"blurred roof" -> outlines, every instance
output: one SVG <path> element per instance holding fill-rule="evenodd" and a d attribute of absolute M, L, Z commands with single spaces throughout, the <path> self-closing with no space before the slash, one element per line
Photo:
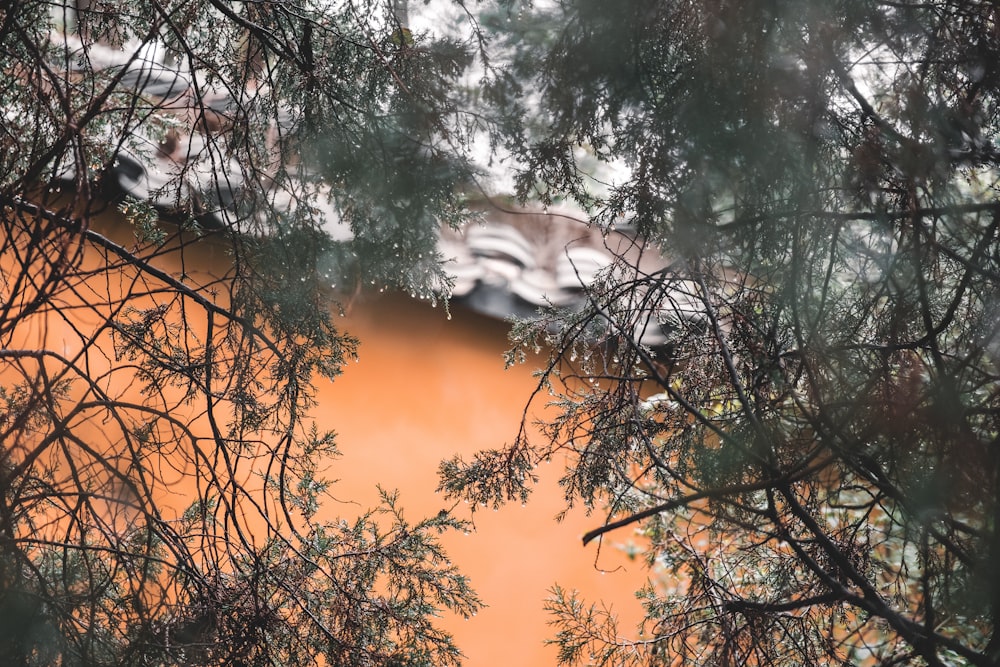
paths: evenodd
<path fill-rule="evenodd" d="M 665 265 L 664 260 L 629 229 L 608 230 L 587 224 L 585 216 L 572 210 L 534 210 L 500 205 L 487 199 L 476 205 L 483 215 L 481 224 L 470 225 L 461 231 L 441 229 L 439 249 L 445 260 L 445 270 L 454 280 L 453 297 L 477 311 L 498 317 L 531 317 L 542 307 L 578 308 L 586 301 L 586 289 L 619 258 L 645 272 L 655 271 Z"/>
<path fill-rule="evenodd" d="M 665 260 L 628 229 L 610 230 L 588 225 L 584 214 L 570 209 L 541 211 L 504 204 L 485 197 L 475 205 L 482 220 L 459 231 L 441 226 L 438 249 L 445 260 L 444 269 L 454 282 L 452 299 L 474 310 L 497 318 L 530 317 L 546 307 L 580 308 L 586 300 L 586 288 L 618 258 L 645 273 L 665 267 Z M 183 73 L 159 61 L 154 52 L 138 60 L 125 51 L 96 44 L 83 45 L 73 35 L 60 35 L 70 53 L 79 55 L 93 71 L 126 69 L 119 85 L 140 91 L 167 120 L 153 136 L 145 122 L 132 134 L 130 146 L 121 146 L 113 163 L 103 172 L 104 183 L 120 194 L 146 201 L 164 211 L 178 210 L 193 202 L 204 225 L 242 229 L 254 222 L 236 210 L 241 190 L 247 186 L 242 180 L 242 169 L 225 156 L 212 136 L 227 123 L 227 112 L 235 103 L 229 91 L 190 81 Z M 350 240 L 352 231 L 340 219 L 328 193 L 318 185 L 313 193 L 292 193 L 275 187 L 266 194 L 274 209 L 290 209 L 306 198 L 335 240 Z M 655 343 L 660 331 L 637 332 L 638 338 Z M 67 166 L 58 177 L 71 182 L 76 173 Z M 171 115 L 179 122 L 168 122 Z"/>

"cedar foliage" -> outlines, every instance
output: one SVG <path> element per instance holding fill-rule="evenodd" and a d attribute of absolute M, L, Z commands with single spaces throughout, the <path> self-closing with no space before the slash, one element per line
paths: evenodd
<path fill-rule="evenodd" d="M 410 34 L 391 2 L 82 1 L 66 4 L 29 0 L 0 7 L 0 225 L 0 662 L 6 665 L 308 665 L 447 665 L 460 663 L 460 652 L 435 620 L 445 608 L 466 616 L 481 606 L 470 585 L 442 551 L 439 535 L 462 525 L 446 513 L 417 521 L 405 516 L 393 492 L 352 520 L 333 520 L 318 511 L 330 485 L 322 473 L 336 449 L 332 434 L 317 432 L 305 416 L 314 403 L 313 379 L 336 376 L 357 345 L 331 318 L 330 287 L 373 282 L 424 294 L 447 289 L 434 249 L 436 224 L 460 220 L 460 188 L 469 173 L 454 81 L 475 56 L 466 43 Z M 99 216 L 117 206 L 135 233 L 114 236 Z M 322 210 L 331 208 L 354 235 L 348 242 L 331 239 Z M 127 168 L 136 168 L 136 184 L 121 195 Z"/>
<path fill-rule="evenodd" d="M 495 100 L 510 113 L 507 145 L 520 162 L 517 186 L 522 197 L 572 197 L 602 228 L 629 225 L 670 259 L 664 269 L 643 273 L 622 260 L 589 289 L 585 309 L 551 314 L 517 329 L 511 358 L 548 345 L 552 352 L 534 400 L 555 402 L 560 414 L 502 449 L 442 463 L 442 488 L 456 497 L 493 505 L 528 496 L 540 460 L 566 461 L 562 481 L 568 506 L 583 504 L 604 522 L 584 538 L 626 545 L 650 567 L 650 585 L 637 593 L 646 613 L 638 634 L 616 626 L 613 614 L 558 588 L 550 601 L 562 663 L 572 665 L 1000 664 L 1000 537 L 1000 310 L 1000 202 L 997 198 L 1000 13 L 995 3 L 965 0 L 923 2 L 728 0 L 568 0 L 484 18 L 506 43 L 509 88 Z M 613 176 L 595 184 L 593 163 L 617 166 Z"/>

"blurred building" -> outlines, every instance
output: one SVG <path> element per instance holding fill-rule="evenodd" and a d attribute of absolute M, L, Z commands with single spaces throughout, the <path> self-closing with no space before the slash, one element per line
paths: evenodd
<path fill-rule="evenodd" d="M 343 329 L 361 339 L 360 358 L 334 383 L 320 380 L 317 425 L 337 431 L 343 458 L 332 462 L 327 476 L 337 479 L 324 511 L 331 517 L 350 517 L 376 501 L 376 484 L 401 490 L 403 505 L 414 519 L 448 507 L 435 491 L 437 466 L 442 459 L 501 446 L 515 437 L 522 422 L 542 415 L 524 411 L 537 382 L 529 365 L 504 370 L 509 317 L 533 317 L 540 309 L 579 307 L 587 297 L 587 287 L 619 257 L 647 272 L 665 264 L 628 230 L 590 228 L 572 211 L 531 211 L 485 197 L 475 205 L 482 220 L 463 229 L 441 229 L 438 247 L 454 287 L 448 308 L 396 294 L 358 293 L 343 296 Z M 630 561 L 613 542 L 628 542 L 628 534 L 584 549 L 579 538 L 601 520 L 572 513 L 560 524 L 553 519 L 564 507 L 557 482 L 561 462 L 553 461 L 529 506 L 469 512 L 478 529 L 470 535 L 450 535 L 447 545 L 455 563 L 470 576 L 488 608 L 474 619 L 444 619 L 473 667 L 555 665 L 555 649 L 543 644 L 551 635 L 543 605 L 550 585 L 582 590 L 589 599 L 613 601 L 626 620 L 641 616 L 632 594 L 646 576 L 639 562 Z M 129 197 L 155 205 L 167 221 L 181 209 L 194 207 L 203 225 L 255 232 L 252 217 L 237 211 L 241 187 L 238 167 L 225 164 L 211 138 L 214 123 L 223 123 L 231 102 L 224 91 L 212 91 L 199 98 L 214 115 L 154 136 L 138 135 L 101 174 L 105 198 Z M 159 101 L 166 113 L 188 114 L 193 83 L 152 54 L 130 65 L 121 83 Z M 163 253 L 160 268 L 169 273 L 223 275 L 226 257 L 210 248 L 190 247 L 181 266 L 178 255 Z M 333 238 L 347 244 L 352 237 L 321 190 L 313 200 Z M 133 230 L 112 208 L 91 224 L 110 238 L 128 239 Z M 90 67 L 122 67 L 122 51 L 89 45 Z M 635 333 L 643 342 L 655 345 L 661 332 L 655 326 Z M 277 190 L 271 200 L 293 208 L 297 198 Z M 71 183 L 76 175 L 68 167 L 58 178 Z M 169 492 L 183 495 L 183 480 Z"/>

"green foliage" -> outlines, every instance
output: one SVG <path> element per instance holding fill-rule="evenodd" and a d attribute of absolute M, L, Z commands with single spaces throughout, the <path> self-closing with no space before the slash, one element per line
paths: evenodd
<path fill-rule="evenodd" d="M 5 113 L 0 125 L 0 641 L 0 663 L 15 665 L 329 665 L 457 665 L 462 657 L 450 636 L 436 626 L 441 611 L 474 614 L 482 603 L 440 547 L 440 534 L 466 527 L 445 513 L 417 521 L 405 517 L 396 495 L 385 491 L 378 507 L 339 521 L 323 510 L 333 485 L 321 472 L 336 453 L 335 438 L 306 423 L 316 377 L 335 378 L 359 343 L 332 322 L 333 285 L 346 294 L 363 281 L 429 295 L 448 291 L 435 249 L 437 224 L 461 222 L 463 191 L 474 171 L 465 156 L 469 138 L 456 83 L 475 57 L 469 44 L 414 33 L 399 24 L 394 2 L 232 2 L 192 0 L 101 2 L 18 2 L 0 7 L 0 97 Z M 132 236 L 121 242 L 99 215 L 115 208 L 132 227 Z M 353 230 L 353 239 L 334 241 L 329 233 L 339 223 Z"/>
<path fill-rule="evenodd" d="M 583 539 L 613 539 L 628 526 L 641 532 L 652 584 L 640 593 L 646 614 L 639 638 L 623 639 L 611 617 L 561 592 L 552 604 L 564 664 L 666 665 L 947 664 L 997 665 L 1000 660 L 1000 583 L 991 566 L 1000 553 L 995 521 L 1000 500 L 1000 433 L 997 300 L 1000 281 L 997 184 L 1000 130 L 999 16 L 994 3 L 971 2 L 603 2 L 573 0 L 484 23 L 506 35 L 508 70 L 526 96 L 499 97 L 520 121 L 509 125 L 507 147 L 519 159 L 518 189 L 521 197 L 570 195 L 604 228 L 626 221 L 668 258 L 662 271 L 639 271 L 623 259 L 589 290 L 587 307 L 517 328 L 514 342 L 521 352 L 552 346 L 535 400 L 552 400 L 557 410 L 539 441 L 524 431 L 512 446 L 443 468 L 442 488 L 475 504 L 525 496 L 533 480 L 519 472 L 550 456 L 568 461 L 562 480 L 568 502 L 603 511 L 606 521 Z M 594 161 L 606 165 L 606 192 L 594 188 Z M 485 470 L 507 477 L 481 484 Z"/>
<path fill-rule="evenodd" d="M 168 237 L 167 232 L 160 226 L 159 216 L 153 206 L 146 202 L 137 200 L 128 196 L 119 204 L 118 209 L 135 228 L 136 239 L 141 243 L 159 246 L 164 244 Z"/>

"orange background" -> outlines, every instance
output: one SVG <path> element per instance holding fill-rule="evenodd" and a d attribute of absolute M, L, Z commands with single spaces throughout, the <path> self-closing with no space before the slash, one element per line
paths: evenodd
<path fill-rule="evenodd" d="M 504 371 L 502 353 L 508 346 L 506 324 L 452 306 L 452 320 L 440 309 L 396 295 L 367 299 L 353 305 L 343 323 L 346 330 L 361 339 L 359 364 L 351 364 L 336 382 L 320 381 L 317 416 L 321 425 L 335 429 L 343 456 L 328 472 L 339 481 L 331 491 L 336 498 L 370 504 L 376 501 L 375 484 L 401 490 L 401 502 L 412 518 L 435 513 L 447 504 L 434 492 L 439 461 L 459 452 L 468 460 L 476 450 L 499 447 L 515 438 L 527 399 L 535 385 L 531 363 Z M 640 609 L 632 594 L 646 577 L 639 561 L 630 561 L 608 542 L 599 553 L 595 543 L 583 548 L 580 537 L 600 522 L 599 517 L 573 512 L 560 524 L 553 519 L 562 508 L 562 493 L 557 483 L 560 462 L 554 459 L 551 466 L 540 466 L 541 483 L 526 508 L 514 503 L 496 512 L 483 508 L 473 516 L 478 530 L 466 536 L 457 533 L 445 540 L 453 560 L 469 577 L 488 607 L 471 619 L 447 619 L 446 624 L 472 667 L 556 665 L 556 648 L 543 643 L 555 633 L 542 606 L 550 588 L 555 582 L 567 589 L 580 589 L 589 601 L 611 601 L 623 622 L 620 629 L 631 634 Z M 326 511 L 342 515 L 351 513 L 351 505 L 330 503 Z M 611 540 L 628 540 L 627 531 Z"/>
<path fill-rule="evenodd" d="M 379 503 L 376 485 L 400 491 L 400 503 L 412 522 L 452 505 L 435 492 L 439 461 L 459 453 L 468 459 L 478 450 L 503 446 L 516 436 L 525 406 L 536 384 L 531 363 L 504 371 L 503 353 L 507 348 L 507 324 L 453 306 L 450 320 L 444 309 L 400 295 L 374 294 L 355 298 L 338 324 L 361 341 L 359 363 L 349 362 L 337 381 L 318 379 L 318 405 L 312 416 L 321 430 L 333 429 L 342 456 L 331 464 L 326 476 L 336 480 L 321 512 L 321 518 L 350 518 Z M 476 530 L 466 536 L 457 532 L 443 536 L 451 560 L 467 575 L 487 607 L 470 620 L 447 616 L 441 622 L 454 636 L 470 667 L 556 665 L 556 648 L 543 643 L 555 634 L 542 607 L 552 585 L 581 590 L 588 601 L 609 601 L 622 618 L 621 630 L 631 634 L 641 609 L 633 594 L 646 577 L 641 563 L 628 560 L 613 544 L 630 538 L 627 530 L 610 536 L 599 552 L 596 542 L 583 548 L 580 537 L 601 521 L 577 511 L 558 524 L 553 517 L 564 508 L 558 481 L 561 461 L 554 459 L 550 466 L 540 465 L 541 483 L 526 507 L 515 504 L 497 511 L 481 510 L 473 514 Z M 46 346 L 72 356 L 81 342 L 68 321 L 51 317 L 19 330 L 14 345 L 37 349 Z M 185 251 L 183 272 L 199 278 L 224 275 L 228 257 L 210 242 L 196 244 Z M 163 504 L 182 510 L 190 503 L 191 480 L 178 470 L 171 479 L 162 478 Z M 100 232 L 127 246 L 134 242 L 131 228 L 114 214 L 95 223 Z M 178 253 L 168 252 L 156 259 L 157 266 L 176 276 L 183 270 Z M 92 368 L 105 372 L 117 364 L 112 356 L 97 357 Z M 65 309 L 86 328 L 94 315 Z M 95 254 L 86 258 L 101 280 L 101 258 Z M 89 434 L 100 442 L 100 432 Z M 108 285 L 94 285 L 98 292 Z"/>

